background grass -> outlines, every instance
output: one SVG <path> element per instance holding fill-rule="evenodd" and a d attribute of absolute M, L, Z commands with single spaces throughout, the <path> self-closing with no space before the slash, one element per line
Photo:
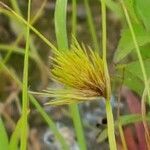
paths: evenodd
<path fill-rule="evenodd" d="M 47 86 L 49 75 L 49 69 L 45 63 L 47 61 L 41 58 L 42 54 L 48 56 L 48 53 L 44 53 L 43 48 L 41 54 L 39 51 L 39 43 L 35 42 L 38 36 L 40 42 L 47 46 L 47 48 L 55 52 L 56 48 L 49 39 L 55 37 L 55 35 L 45 34 L 41 33 L 40 29 L 36 24 L 40 18 L 47 2 L 48 1 L 44 0 L 35 16 L 31 15 L 30 24 L 27 20 L 26 14 L 27 10 L 22 10 L 19 5 L 17 0 L 10 0 L 8 4 L 11 4 L 12 10 L 7 6 L 0 7 L 0 13 L 3 14 L 9 18 L 10 22 L 13 22 L 20 32 L 16 34 L 17 38 L 9 45 L 7 40 L 6 43 L 0 43 L 0 71 L 8 75 L 23 93 L 23 101 L 22 105 L 23 117 L 19 113 L 19 117 L 15 123 L 15 128 L 8 142 L 8 136 L 5 127 L 5 117 L 0 120 L 0 129 L 2 134 L 0 136 L 0 149 L 4 147 L 12 149 L 17 149 L 20 139 L 21 141 L 21 149 L 26 149 L 27 140 L 26 136 L 28 128 L 27 121 L 27 114 L 31 120 L 30 116 L 34 107 L 42 118 L 45 123 L 54 134 L 64 149 L 69 149 L 68 143 L 61 134 L 53 120 L 53 116 L 51 116 L 46 112 L 44 108 L 33 95 L 27 92 L 30 85 L 30 70 L 31 65 L 30 61 L 33 61 L 37 65 L 39 75 L 38 79 L 42 84 L 36 88 L 41 90 Z M 124 84 L 139 94 L 141 94 L 144 88 L 149 89 L 148 81 L 149 77 L 149 43 L 149 22 L 144 18 L 149 16 L 146 10 L 143 9 L 145 4 L 137 1 L 135 7 L 128 0 L 124 3 L 120 4 L 111 0 L 105 0 L 109 10 L 113 11 L 122 23 L 122 28 L 127 30 L 123 30 L 114 59 L 115 62 L 118 69 L 124 67 L 125 71 Z M 54 7 L 55 17 L 55 24 L 56 38 L 58 49 L 63 51 L 68 50 L 68 44 L 71 40 L 70 36 L 74 35 L 77 39 L 81 39 L 79 32 L 80 28 L 79 23 L 81 21 L 76 18 L 83 20 L 78 15 L 77 7 L 81 2 L 74 0 L 72 0 L 71 10 L 72 8 L 71 17 L 68 15 L 71 19 L 71 30 L 68 26 L 69 22 L 67 16 L 69 9 L 67 11 L 67 4 L 71 3 L 66 0 L 63 4 L 61 0 L 57 0 L 56 7 Z M 91 6 L 92 2 L 85 0 L 82 3 L 85 9 L 87 22 L 87 31 L 89 35 L 89 40 L 91 43 L 87 41 L 85 42 L 92 46 L 95 51 L 100 51 L 101 43 L 99 37 L 100 33 L 96 30 L 100 25 L 99 21 L 94 20 L 95 14 Z M 77 105 L 72 105 L 70 108 L 70 115 L 73 122 L 78 142 L 80 149 L 87 149 L 88 139 L 84 137 L 86 133 L 83 129 L 82 124 L 86 127 L 83 117 L 81 119 Z M 141 122 L 143 117 L 139 115 L 128 114 L 128 115 L 119 116 L 115 122 L 115 129 L 121 124 L 121 128 L 128 124 L 139 122 Z M 10 60 L 14 59 L 14 54 L 16 54 L 23 59 L 22 55 L 26 58 L 23 69 L 21 73 L 24 69 L 24 78 L 22 82 L 22 74 L 20 75 L 18 70 L 17 70 L 10 64 Z M 97 140 L 99 142 L 103 142 L 108 136 L 113 136 L 112 129 L 107 136 L 107 127 L 101 133 Z M 124 130 L 119 130 L 122 131 L 122 142 L 125 146 L 125 140 L 123 134 Z M 100 6 L 99 1 L 96 1 L 99 7 L 96 7 L 100 14 Z M 105 53 L 105 60 L 107 53 L 109 59 L 109 54 L 114 52 L 109 51 Z M 132 83 L 127 81 L 132 78 L 132 82 L 138 87 L 134 87 Z M 145 44 L 148 50 L 145 52 L 143 51 Z M 128 46 L 128 50 L 122 50 L 120 49 Z M 149 121 L 149 117 L 146 113 L 146 120 Z M 128 54 L 133 59 L 127 59 Z M 19 46 L 21 42 L 22 44 L 24 40 L 23 46 Z M 106 43 L 106 39 L 103 36 L 103 39 Z M 31 34 L 29 36 L 29 30 L 31 30 Z M 109 32 L 107 41 L 109 42 Z M 115 76 L 115 81 L 119 79 Z M 113 123 L 108 127 L 113 127 Z M 109 23 L 108 25 L 108 31 L 110 28 Z M 115 88 L 112 90 L 117 93 Z M 136 59 L 135 54 L 136 53 L 138 54 Z M 133 72 L 138 72 L 138 75 L 137 75 Z M 29 79 L 28 76 L 28 68 L 29 70 Z M 31 113 L 29 110 L 29 102 Z M 139 64 L 142 69 L 139 69 Z M 31 3 L 28 3 L 29 7 Z M 112 113 L 108 114 L 112 116 Z M 124 22 L 127 21 L 127 24 Z M 146 4 L 148 4 L 147 0 Z M 21 99 L 19 95 L 19 99 Z"/>

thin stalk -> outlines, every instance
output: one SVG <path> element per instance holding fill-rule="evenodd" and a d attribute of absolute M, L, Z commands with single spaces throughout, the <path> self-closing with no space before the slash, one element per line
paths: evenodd
<path fill-rule="evenodd" d="M 18 6 L 18 4 L 16 0 L 11 0 L 11 3 L 13 7 L 16 12 L 16 13 L 21 15 L 21 11 Z"/>
<path fill-rule="evenodd" d="M 133 27 L 131 21 L 127 10 L 123 0 L 121 0 L 121 4 L 125 15 L 126 19 L 128 25 L 132 36 L 133 42 L 135 46 L 136 51 L 139 61 L 140 65 L 144 80 L 144 84 L 147 90 L 148 94 L 149 106 L 150 104 L 150 93 L 148 81 L 147 75 L 145 70 L 144 63 L 140 50 L 137 40 Z"/>
<path fill-rule="evenodd" d="M 44 87 L 46 85 L 49 74 L 48 68 L 46 66 L 43 62 L 38 53 L 36 49 L 36 47 L 33 40 L 32 36 L 30 34 L 30 47 L 32 52 L 32 56 L 34 57 L 40 72 L 41 78 L 41 87 Z M 8 9 L 4 11 L 4 9 L 0 12 L 2 12 L 9 16 L 9 17 L 13 17 L 14 16 L 18 19 L 17 22 L 19 19 L 16 15 L 20 16 L 18 15 L 20 15 L 21 18 L 23 16 L 20 14 L 15 14 L 15 12 L 4 4 L 0 2 L 0 4 L 4 6 L 4 7 Z M 32 24 L 35 23 L 40 16 L 40 13 L 44 7 L 44 6 L 46 2 L 47 1 L 44 1 L 41 7 L 38 11 L 34 18 L 32 18 L 34 19 L 30 21 L 30 24 L 33 28 Z M 21 32 L 20 37 L 24 36 L 24 37 L 26 36 L 25 31 L 25 26 L 24 26 L 20 24 L 18 24 L 22 26 L 20 27 L 23 28 L 23 35 Z M 8 54 L 6 58 L 7 61 L 11 55 L 12 51 L 12 49 Z M 15 9 L 17 8 L 13 5 L 15 4 L 12 4 L 14 9 Z M 16 44 L 16 42 L 15 41 L 16 45 L 19 41 L 18 39 Z M 43 34 L 42 37 L 44 37 Z M 26 21 L 25 19 L 24 21 Z M 18 8 L 19 10 L 19 7 Z M 11 12 L 13 13 L 10 13 Z M 6 61 L 5 62 L 6 64 Z"/>
<path fill-rule="evenodd" d="M 45 5 L 46 5 L 47 0 L 44 0 L 44 1 L 41 6 L 39 10 L 38 10 L 36 14 L 30 22 L 31 22 L 31 26 L 32 25 L 38 20 L 41 15 Z M 12 7 L 13 7 L 16 12 L 22 16 L 21 12 L 18 6 L 18 4 L 16 0 L 11 0 Z M 12 52 L 16 49 L 10 48 L 9 52 L 8 50 L 6 57 L 5 55 L 4 63 L 8 63 L 7 62 L 11 56 Z M 20 33 L 15 41 L 15 42 L 11 45 L 16 46 L 22 38 L 23 37 L 23 33 Z M 34 45 L 32 43 L 34 42 L 32 41 L 31 40 L 31 45 Z M 42 67 L 42 64 L 38 64 L 41 65 Z M 32 46 L 31 48 L 33 49 Z M 34 51 L 37 53 L 35 50 Z M 38 61 L 40 61 L 39 59 Z"/>
<path fill-rule="evenodd" d="M 49 127 L 52 131 L 61 144 L 63 150 L 69 150 L 69 147 L 66 140 L 64 138 L 60 133 L 58 129 L 57 128 L 57 127 L 53 121 L 49 116 L 40 105 L 34 97 L 30 94 L 29 95 L 30 101 L 31 101 L 33 105 L 34 105 L 41 115 L 48 125 Z"/>
<path fill-rule="evenodd" d="M 6 11 L 5 12 L 6 14 L 10 16 L 14 15 L 15 17 L 27 26 L 29 26 L 29 27 L 42 41 L 49 46 L 52 50 L 57 51 L 57 48 L 46 38 L 45 37 L 42 33 L 41 33 L 29 23 L 21 16 L 19 15 L 13 10 L 5 4 L 1 2 L 0 1 L 0 5 L 4 7 L 6 10 L 7 11 L 3 10 L 2 12 Z"/>
<path fill-rule="evenodd" d="M 94 25 L 93 19 L 91 18 L 93 18 L 92 15 L 89 5 L 89 1 L 88 0 L 84 0 L 85 8 L 86 8 L 87 18 L 89 28 L 92 38 L 95 50 L 95 51 L 99 52 L 99 46 L 97 37 Z"/>
<path fill-rule="evenodd" d="M 42 12 L 44 9 L 47 2 L 47 0 L 44 0 L 42 4 L 41 5 L 41 6 L 34 17 L 31 21 L 31 24 L 36 24 L 34 23 L 38 21 L 37 20 L 41 17 L 42 13 Z"/>
<path fill-rule="evenodd" d="M 123 148 L 123 150 L 128 150 L 127 147 L 124 135 L 122 127 L 122 124 L 120 123 L 119 122 L 118 127 L 119 131 L 122 144 Z"/>
<path fill-rule="evenodd" d="M 103 57 L 104 67 L 106 82 L 107 97 L 106 98 L 106 106 L 107 122 L 108 134 L 108 138 L 109 142 L 110 150 L 117 150 L 115 138 L 115 137 L 114 120 L 112 111 L 110 98 L 111 96 L 111 91 L 110 80 L 107 64 L 107 57 L 106 53 L 107 55 L 106 38 L 107 34 L 106 29 L 106 2 L 105 0 L 101 0 L 102 19 L 102 43 Z"/>
<path fill-rule="evenodd" d="M 45 66 L 38 53 L 35 46 L 34 41 L 31 35 L 30 36 L 30 42 L 29 42 L 32 53 L 36 59 L 37 65 L 38 66 L 41 73 L 41 79 L 43 84 L 42 85 L 42 86 L 46 84 L 47 81 L 46 81 L 49 74 L 48 68 Z M 41 6 L 39 10 L 38 10 L 36 15 L 34 16 L 33 20 L 30 20 L 30 24 L 33 25 L 38 18 L 39 18 L 42 11 L 44 7 L 44 4 L 45 6 L 47 0 L 44 0 L 44 1 Z M 17 0 L 11 0 L 12 6 L 17 13 L 21 16 L 23 17 L 23 16 L 17 2 Z M 26 35 L 24 29 L 24 28 L 22 28 L 23 34 L 22 34 L 26 39 Z"/>
<path fill-rule="evenodd" d="M 141 104 L 141 108 L 142 120 L 145 132 L 145 137 L 147 145 L 147 148 L 150 149 L 150 136 L 149 131 L 148 124 L 146 120 L 146 109 L 145 102 L 147 94 L 147 93 L 146 89 L 147 90 L 145 87 L 142 97 Z M 148 85 L 150 83 L 150 79 L 149 81 Z"/>
<path fill-rule="evenodd" d="M 24 62 L 23 79 L 22 96 L 22 122 L 23 120 L 21 131 L 21 142 L 20 146 L 21 148 L 19 149 L 24 150 L 28 149 L 27 148 L 27 144 L 28 132 L 28 111 L 29 107 L 28 88 L 28 68 L 29 52 L 29 43 L 30 29 L 27 25 L 26 38 L 26 46 L 25 51 Z M 30 14 L 31 4 L 31 0 L 29 0 L 28 3 L 28 13 L 27 17 L 28 15 L 27 21 L 29 24 L 30 20 Z"/>
<path fill-rule="evenodd" d="M 87 149 L 86 146 L 86 142 L 84 137 L 84 133 L 80 117 L 80 112 L 79 114 L 78 106 L 76 104 L 72 104 L 69 106 L 70 110 L 74 125 L 77 136 L 77 139 L 79 143 L 80 150 L 86 150 Z"/>
<path fill-rule="evenodd" d="M 50 117 L 44 110 L 40 105 L 36 99 L 32 96 L 33 95 L 29 93 L 29 96 L 30 100 L 37 110 L 41 115 L 45 121 L 47 123 L 49 127 L 52 131 L 61 144 L 63 149 L 64 150 L 69 150 L 68 146 L 65 140 L 58 130 L 57 127 L 53 121 Z M 0 67 L 6 71 L 19 86 L 21 88 L 23 87 L 21 82 L 16 74 L 13 74 L 15 73 L 9 70 L 11 69 L 8 69 L 0 60 Z"/>
<path fill-rule="evenodd" d="M 9 16 L 13 16 L 15 17 L 20 21 L 30 28 L 35 34 L 51 48 L 53 49 L 51 50 L 57 51 L 56 47 L 49 41 L 35 28 L 22 17 L 19 15 L 13 10 L 5 4 L 1 2 L 0 1 L 0 6 L 2 6 L 6 9 L 0 9 L 0 12 L 2 12 L 8 15 Z M 65 139 L 63 137 L 59 132 L 55 124 L 50 117 L 51 116 L 48 116 L 44 110 L 33 96 L 31 97 L 33 97 L 31 101 L 32 103 L 37 109 L 40 113 L 41 115 L 47 123 L 52 130 L 54 134 L 55 136 L 56 134 L 56 136 L 60 142 L 64 150 L 68 150 L 69 149 L 67 144 L 66 143 Z M 22 88 L 22 83 L 20 82 L 18 77 L 12 72 L 10 72 L 10 71 L 0 60 L 0 67 L 1 67 L 6 70 L 11 77 L 18 83 L 21 88 Z M 31 95 L 30 93 L 29 96 Z M 39 108 L 40 110 L 38 110 Z M 53 130 L 54 129 L 56 130 Z"/>
<path fill-rule="evenodd" d="M 117 150 L 115 138 L 114 127 L 114 121 L 113 117 L 111 104 L 110 100 L 106 100 L 106 111 L 107 119 L 107 123 L 108 127 L 107 125 L 108 131 L 107 129 L 109 144 L 110 150 Z"/>
<path fill-rule="evenodd" d="M 76 36 L 77 22 L 77 16 L 76 18 L 77 14 L 77 6 L 76 2 L 77 4 L 76 0 L 72 0 L 72 34 L 75 38 Z"/>
<path fill-rule="evenodd" d="M 118 105 L 117 114 L 117 118 L 119 121 L 120 115 L 120 109 L 121 95 L 122 87 L 124 80 L 124 67 L 122 71 L 123 71 L 122 74 L 123 72 L 122 77 L 121 86 L 120 86 L 118 98 Z M 120 121 L 118 124 L 118 126 L 119 132 L 122 144 L 124 150 L 127 150 L 127 147 L 124 135 L 122 125 Z"/>

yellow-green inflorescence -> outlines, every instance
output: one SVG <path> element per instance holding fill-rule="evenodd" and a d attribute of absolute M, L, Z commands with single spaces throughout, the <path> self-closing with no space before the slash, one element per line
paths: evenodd
<path fill-rule="evenodd" d="M 53 79 L 63 85 L 64 85 L 62 88 L 58 89 L 48 89 L 44 91 L 47 96 L 55 98 L 46 104 L 57 105 L 58 105 L 74 103 L 83 102 L 83 101 L 92 100 L 96 98 L 102 97 L 106 97 L 106 82 L 104 72 L 104 68 L 103 61 L 97 52 L 92 51 L 88 46 L 88 52 L 86 49 L 84 45 L 82 43 L 82 47 L 75 39 L 74 42 L 70 50 L 63 52 L 57 51 L 53 52 L 55 53 L 55 57 L 52 57 L 53 66 L 51 70 L 51 75 Z"/>

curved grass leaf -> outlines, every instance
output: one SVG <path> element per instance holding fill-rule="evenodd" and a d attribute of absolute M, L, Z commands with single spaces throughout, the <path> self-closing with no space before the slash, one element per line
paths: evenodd
<path fill-rule="evenodd" d="M 66 27 L 66 14 L 67 0 L 61 1 L 63 0 L 58 0 L 56 1 L 55 12 L 55 28 L 56 36 L 58 47 L 59 50 L 63 50 L 64 51 L 68 50 L 67 32 Z"/>
<path fill-rule="evenodd" d="M 8 150 L 8 139 L 7 134 L 5 129 L 4 124 L 1 118 L 0 119 L 0 150 Z"/>
<path fill-rule="evenodd" d="M 18 146 L 20 138 L 20 134 L 22 126 L 22 119 L 19 119 L 17 123 L 16 127 L 10 139 L 9 148 L 9 150 L 17 150 L 18 148 Z"/>

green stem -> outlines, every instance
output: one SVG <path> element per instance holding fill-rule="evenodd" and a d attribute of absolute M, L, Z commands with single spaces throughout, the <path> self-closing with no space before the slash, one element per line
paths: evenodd
<path fill-rule="evenodd" d="M 107 129 L 108 127 L 107 133 L 108 131 L 108 137 L 110 150 L 117 150 L 115 138 L 115 134 L 113 133 L 115 133 L 114 128 L 114 122 L 112 110 L 111 104 L 110 100 L 106 100 L 106 107 L 107 121 L 108 126 Z"/>
<path fill-rule="evenodd" d="M 30 29 L 27 25 L 26 38 L 26 43 L 24 63 L 23 78 L 22 99 L 22 117 L 21 115 L 22 119 L 23 123 L 22 122 L 21 138 L 21 143 L 20 147 L 22 147 L 19 149 L 23 150 L 26 150 L 27 149 L 27 145 L 28 131 L 28 109 L 29 105 L 28 94 L 28 67 L 29 51 L 29 39 L 30 33 Z M 29 24 L 30 20 L 30 12 L 31 4 L 31 0 L 29 0 L 28 3 L 28 19 L 27 21 Z"/>
<path fill-rule="evenodd" d="M 121 0 L 122 7 L 125 15 L 126 19 L 127 22 L 132 36 L 133 42 L 135 46 L 136 51 L 139 61 L 140 65 L 144 80 L 144 83 L 148 93 L 149 104 L 150 106 L 150 92 L 149 87 L 148 80 L 144 65 L 144 61 L 143 61 L 139 46 L 137 41 L 135 33 L 130 19 L 128 12 L 124 3 L 123 0 Z"/>
<path fill-rule="evenodd" d="M 77 16 L 76 18 L 77 12 L 77 7 L 76 0 L 72 0 L 72 34 L 75 38 L 76 36 L 77 22 Z"/>
<path fill-rule="evenodd" d="M 81 121 L 79 112 L 78 107 L 76 104 L 72 104 L 71 106 L 70 104 L 70 108 L 69 106 L 71 114 L 73 121 L 75 129 L 77 135 L 77 139 L 79 143 L 80 150 L 86 150 L 87 149 L 86 146 L 86 142 L 85 141 L 83 129 Z"/>
<path fill-rule="evenodd" d="M 63 150 L 69 150 L 69 147 L 63 136 L 60 134 L 57 128 L 57 127 L 53 121 L 49 116 L 50 115 L 46 114 L 42 107 L 40 105 L 34 97 L 30 94 L 29 93 L 29 97 L 32 103 L 36 108 L 42 116 L 47 123 L 49 127 L 52 131 L 61 144 Z"/>
<path fill-rule="evenodd" d="M 123 148 L 123 150 L 127 150 L 127 147 L 124 135 L 121 123 L 119 123 L 118 126 L 119 131 L 122 144 Z"/>
<path fill-rule="evenodd" d="M 35 28 L 29 23 L 21 16 L 18 14 L 13 10 L 5 4 L 1 2 L 0 1 L 0 5 L 4 7 L 6 10 L 3 10 L 2 8 L 1 12 L 4 13 L 9 16 L 14 16 L 20 21 L 31 29 L 44 43 L 45 41 L 45 45 L 46 43 L 53 51 L 57 51 L 57 49 L 48 39 Z"/>
<path fill-rule="evenodd" d="M 48 72 L 48 67 L 47 69 L 40 57 L 37 51 L 35 46 L 34 41 L 31 35 L 30 36 L 30 40 L 29 45 L 30 43 L 30 49 L 32 53 L 36 59 L 35 59 L 37 63 L 37 67 L 38 66 L 41 73 L 41 79 L 43 84 L 45 84 L 46 75 L 47 77 L 49 73 Z M 35 16 L 33 18 L 29 23 L 32 25 L 36 22 L 40 15 L 44 7 L 44 4 L 45 6 L 47 0 L 44 0 L 40 8 L 37 12 Z M 11 0 L 11 3 L 13 8 L 17 13 L 19 15 L 23 17 L 23 16 L 17 2 L 17 0 Z M 20 37 L 21 35 L 20 39 L 23 35 L 26 38 L 26 35 L 23 27 L 22 30 L 23 34 L 21 32 Z M 20 40 L 17 40 L 16 42 L 16 46 L 17 44 Z"/>
<path fill-rule="evenodd" d="M 99 52 L 99 46 L 96 33 L 93 20 L 92 14 L 90 9 L 88 0 L 84 0 L 85 8 L 86 8 L 87 18 L 89 28 L 92 38 L 95 50 L 95 51 Z"/>
<path fill-rule="evenodd" d="M 107 34 L 106 29 L 106 2 L 105 0 L 101 0 L 102 17 L 102 42 L 103 54 L 104 70 L 106 82 L 106 93 L 107 91 L 106 100 L 106 108 L 107 120 L 108 124 L 107 122 L 108 132 L 108 138 L 109 142 L 110 150 L 115 150 L 118 148 L 116 147 L 115 134 L 114 123 L 113 114 L 111 106 L 110 98 L 111 96 L 111 89 L 110 80 L 107 64 L 107 57 L 106 53 L 107 55 L 106 38 Z"/>

